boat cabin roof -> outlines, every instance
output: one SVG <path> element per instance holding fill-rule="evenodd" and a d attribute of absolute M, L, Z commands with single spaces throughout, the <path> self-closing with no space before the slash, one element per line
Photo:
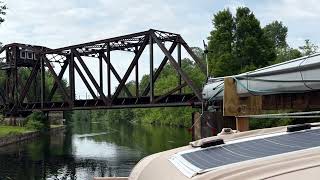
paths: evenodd
<path fill-rule="evenodd" d="M 309 129 L 292 132 L 287 132 L 287 127 L 272 128 L 222 135 L 211 137 L 190 143 L 190 145 L 159 153 L 149 156 L 141 160 L 135 167 L 129 177 L 131 179 L 148 180 L 146 179 L 161 180 L 168 179 L 181 180 L 196 179 L 194 180 L 221 179 L 297 179 L 303 178 L 312 179 L 317 179 L 320 168 L 320 131 L 319 127 L 313 127 Z M 225 143 L 204 148 L 198 147 L 194 148 L 193 146 L 199 146 L 205 142 L 209 142 L 218 139 L 222 139 Z"/>

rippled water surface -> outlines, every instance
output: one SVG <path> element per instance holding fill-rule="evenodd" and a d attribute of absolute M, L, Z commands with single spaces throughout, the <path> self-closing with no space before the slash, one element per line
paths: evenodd
<path fill-rule="evenodd" d="M 15 179 L 20 180 L 53 179 L 51 180 L 62 179 L 91 179 L 95 176 L 128 176 L 131 170 L 138 161 L 147 155 L 161 151 L 185 145 L 191 140 L 191 136 L 185 129 L 153 126 L 132 125 L 128 123 L 120 124 L 78 123 L 73 125 L 72 129 L 64 133 L 60 133 L 49 136 L 43 136 L 35 140 L 21 143 L 0 148 L 0 180 L 5 179 L 11 180 Z"/>

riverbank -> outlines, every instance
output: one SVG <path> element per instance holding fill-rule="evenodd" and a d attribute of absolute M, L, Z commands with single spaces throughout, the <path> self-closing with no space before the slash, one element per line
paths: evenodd
<path fill-rule="evenodd" d="M 20 134 L 27 133 L 27 132 L 31 132 L 30 130 L 24 127 L 14 126 L 0 126 L 0 138 L 4 137 L 9 136 Z"/>
<path fill-rule="evenodd" d="M 27 129 L 23 127 L 9 126 L 0 126 L 0 147 L 15 143 L 31 139 L 38 137 L 42 133 L 39 131 L 32 131 Z M 50 129 L 50 135 L 51 133 L 55 133 L 66 130 L 65 129 L 65 126 L 51 126 Z"/>

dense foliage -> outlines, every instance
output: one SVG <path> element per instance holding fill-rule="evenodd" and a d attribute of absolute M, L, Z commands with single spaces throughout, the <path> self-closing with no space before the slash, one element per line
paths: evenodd
<path fill-rule="evenodd" d="M 221 11 L 214 15 L 213 24 L 215 28 L 210 34 L 208 47 L 211 52 L 209 55 L 209 59 L 210 73 L 215 76 L 220 76 L 236 74 L 268 65 L 269 64 L 276 59 L 275 45 L 260 26 L 260 22 L 256 19 L 253 13 L 246 7 L 242 8 L 238 8 L 235 18 L 228 9 Z"/>
<path fill-rule="evenodd" d="M 215 28 L 210 32 L 208 48 L 209 52 L 208 58 L 209 60 L 210 74 L 214 76 L 223 76 L 237 74 L 269 65 L 282 62 L 300 57 L 304 55 L 309 55 L 317 52 L 318 47 L 310 42 L 310 40 L 305 40 L 305 45 L 300 47 L 297 49 L 292 48 L 288 45 L 286 40 L 288 28 L 278 21 L 275 21 L 262 28 L 259 22 L 249 8 L 245 7 L 239 7 L 234 17 L 228 8 L 223 10 L 214 15 L 212 22 Z"/>

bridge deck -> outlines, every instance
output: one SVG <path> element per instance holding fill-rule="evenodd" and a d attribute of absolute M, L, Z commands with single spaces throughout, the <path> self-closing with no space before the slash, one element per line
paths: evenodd
<path fill-rule="evenodd" d="M 44 102 L 43 104 L 40 102 L 30 102 L 21 104 L 21 108 L 16 108 L 20 111 L 33 111 L 37 110 L 48 111 L 73 110 L 78 110 L 101 109 L 109 109 L 132 108 L 140 108 L 163 107 L 172 107 L 191 106 L 193 107 L 201 105 L 201 102 L 192 94 L 182 94 L 184 95 L 177 94 L 173 94 L 175 95 L 170 95 L 162 99 L 161 96 L 155 96 L 156 101 L 150 104 L 150 97 L 146 96 L 137 98 L 133 97 L 128 97 L 122 98 L 120 97 L 116 99 L 110 104 L 106 104 L 100 99 L 75 100 L 73 105 L 69 106 L 68 102 Z M 8 104 L 4 107 L 10 111 L 9 109 L 15 109 L 13 104 Z"/>

